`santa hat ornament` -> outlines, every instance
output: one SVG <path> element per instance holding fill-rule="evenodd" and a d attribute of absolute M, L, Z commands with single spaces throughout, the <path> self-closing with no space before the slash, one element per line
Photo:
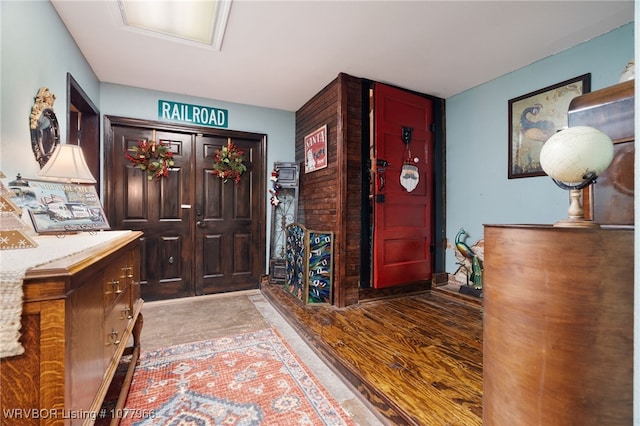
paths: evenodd
<path fill-rule="evenodd" d="M 406 192 L 411 192 L 415 189 L 419 182 L 419 174 L 418 167 L 409 161 L 405 161 L 402 167 L 400 177 L 400 182 L 403 187 L 408 191 Z"/>

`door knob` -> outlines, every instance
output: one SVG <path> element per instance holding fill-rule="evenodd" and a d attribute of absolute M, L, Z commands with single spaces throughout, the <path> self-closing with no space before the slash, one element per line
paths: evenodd
<path fill-rule="evenodd" d="M 205 227 L 205 226 L 204 222 L 199 220 L 199 221 L 196 222 L 196 226 L 203 228 Z"/>

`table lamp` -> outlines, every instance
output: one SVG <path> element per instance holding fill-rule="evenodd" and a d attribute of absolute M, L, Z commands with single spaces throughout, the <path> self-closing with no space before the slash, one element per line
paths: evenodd
<path fill-rule="evenodd" d="M 555 227 L 598 227 L 598 224 L 590 220 L 585 220 L 583 208 L 581 204 L 581 194 L 583 189 L 596 182 L 597 177 L 609 166 L 613 158 L 614 150 L 611 138 L 602 132 L 594 128 L 586 126 L 575 126 L 563 130 L 551 136 L 544 144 L 540 153 L 540 163 L 542 168 L 559 187 L 570 191 L 570 203 L 568 211 L 568 218 L 554 223 Z"/>
<path fill-rule="evenodd" d="M 37 175 L 37 179 L 71 183 L 78 183 L 95 184 L 96 180 L 90 171 L 84 158 L 81 148 L 77 145 L 65 144 L 59 144 L 55 149 L 51 157 Z"/>

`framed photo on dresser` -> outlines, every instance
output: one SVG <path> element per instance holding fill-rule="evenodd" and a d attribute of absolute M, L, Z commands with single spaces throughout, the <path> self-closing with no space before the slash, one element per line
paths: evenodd
<path fill-rule="evenodd" d="M 77 184 L 30 180 L 29 186 L 33 199 L 26 205 L 36 232 L 40 234 L 54 234 L 106 230 L 110 229 L 94 185 L 90 184 Z"/>

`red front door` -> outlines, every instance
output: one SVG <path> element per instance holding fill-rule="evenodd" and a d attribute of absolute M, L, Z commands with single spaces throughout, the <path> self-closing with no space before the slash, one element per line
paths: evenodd
<path fill-rule="evenodd" d="M 373 203 L 374 226 L 373 237 L 373 288 L 382 288 L 431 279 L 433 271 L 433 258 L 431 250 L 433 230 L 433 137 L 430 129 L 433 119 L 432 103 L 429 99 L 398 89 L 376 83 L 374 87 L 374 157 L 375 179 Z M 417 171 L 409 181 L 415 182 L 417 176 L 418 182 L 414 189 L 409 182 L 404 187 L 401 183 L 401 176 L 410 176 L 416 169 L 411 167 L 402 168 L 404 164 L 416 166 Z M 412 129 L 409 143 L 403 142 L 403 127 Z"/>

